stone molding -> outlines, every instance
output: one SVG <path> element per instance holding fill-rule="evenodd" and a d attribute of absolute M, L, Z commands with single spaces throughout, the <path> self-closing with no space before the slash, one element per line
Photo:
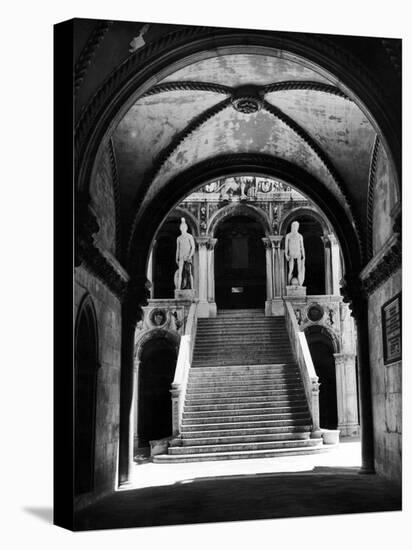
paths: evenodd
<path fill-rule="evenodd" d="M 402 267 L 402 244 L 398 234 L 394 234 L 379 252 L 362 271 L 360 276 L 365 294 L 369 296 L 391 276 L 396 271 Z"/>
<path fill-rule="evenodd" d="M 120 257 L 121 251 L 121 225 L 120 220 L 121 216 L 120 205 L 120 187 L 118 177 L 117 164 L 116 157 L 113 140 L 114 139 L 110 138 L 108 147 L 111 170 L 113 186 L 113 190 L 115 209 L 115 252 L 117 257 Z"/>
<path fill-rule="evenodd" d="M 121 300 L 123 299 L 129 279 L 129 275 L 117 260 L 109 252 L 101 250 L 95 241 L 94 236 L 99 230 L 99 226 L 96 215 L 90 205 L 86 206 L 84 201 L 79 201 L 79 205 L 76 214 L 76 235 L 75 258 L 75 267 L 82 264 L 98 278 Z"/>
<path fill-rule="evenodd" d="M 99 21 L 92 32 L 79 56 L 74 69 L 74 94 L 76 95 L 83 81 L 92 60 L 105 35 L 114 21 Z"/>
<path fill-rule="evenodd" d="M 378 154 L 380 146 L 380 140 L 378 135 L 376 135 L 372 151 L 370 164 L 369 175 L 367 202 L 367 228 L 366 245 L 367 259 L 370 260 L 373 255 L 373 212 L 374 192 L 376 177 L 376 173 Z"/>

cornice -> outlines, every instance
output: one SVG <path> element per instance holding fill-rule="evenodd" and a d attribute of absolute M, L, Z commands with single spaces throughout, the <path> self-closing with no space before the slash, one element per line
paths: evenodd
<path fill-rule="evenodd" d="M 394 234 L 361 272 L 360 276 L 365 293 L 369 296 L 402 266 L 402 243 L 399 234 Z"/>
<path fill-rule="evenodd" d="M 369 175 L 368 187 L 367 204 L 367 240 L 366 244 L 367 252 L 367 259 L 370 260 L 373 255 L 373 211 L 374 191 L 376 178 L 376 174 L 377 162 L 380 144 L 380 140 L 378 135 L 376 135 L 372 151 L 370 164 Z"/>

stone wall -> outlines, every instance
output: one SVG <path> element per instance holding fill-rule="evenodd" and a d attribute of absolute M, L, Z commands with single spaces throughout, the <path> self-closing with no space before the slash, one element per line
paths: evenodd
<path fill-rule="evenodd" d="M 81 266 L 75 270 L 75 306 L 74 319 L 76 319 L 77 311 L 80 303 L 86 292 L 90 294 L 96 311 L 98 327 L 99 357 L 100 367 L 98 371 L 96 402 L 95 470 L 95 485 L 93 495 L 82 495 L 77 504 L 83 506 L 115 488 L 117 484 L 117 474 L 119 429 L 120 366 L 121 336 L 121 307 L 119 301 L 107 288 L 103 283 Z"/>
<path fill-rule="evenodd" d="M 401 483 L 401 460 L 402 428 L 401 361 L 384 366 L 383 357 L 383 344 L 381 310 L 381 306 L 401 290 L 401 269 L 394 274 L 369 297 L 369 328 L 372 395 L 375 451 L 375 466 L 377 473 L 394 481 Z"/>
<path fill-rule="evenodd" d="M 99 231 L 95 236 L 96 241 L 101 248 L 110 252 L 116 257 L 116 217 L 115 202 L 113 190 L 113 176 L 109 152 L 107 147 L 103 152 L 97 165 L 95 177 L 92 180 L 90 190 L 92 207 L 97 216 L 98 222 L 100 227 Z"/>
<path fill-rule="evenodd" d="M 380 144 L 377 157 L 375 181 L 373 205 L 373 253 L 376 254 L 384 245 L 392 233 L 393 220 L 391 216 L 391 212 L 397 201 L 396 185 L 392 168 L 382 144 Z"/>

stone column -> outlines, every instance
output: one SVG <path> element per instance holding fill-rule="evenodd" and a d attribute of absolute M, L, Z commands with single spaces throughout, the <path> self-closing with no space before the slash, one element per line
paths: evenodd
<path fill-rule="evenodd" d="M 272 248 L 272 243 L 270 238 L 261 238 L 264 244 L 266 255 L 266 295 L 267 293 L 266 300 L 268 301 L 272 300 L 273 296 L 273 271 Z"/>
<path fill-rule="evenodd" d="M 282 253 L 281 244 L 283 237 L 279 235 L 269 237 L 272 243 L 273 253 L 273 271 L 274 289 L 273 296 L 276 298 L 281 298 L 283 294 L 283 286 L 284 280 L 283 276 L 284 266 L 283 254 Z"/>
<path fill-rule="evenodd" d="M 154 284 L 154 279 L 153 260 L 155 249 L 157 242 L 158 241 L 154 240 L 153 243 L 150 253 L 148 262 L 147 267 L 147 278 L 151 283 L 152 284 L 151 291 L 151 298 L 154 298 L 155 287 Z"/>
<path fill-rule="evenodd" d="M 134 419 L 134 446 L 139 444 L 138 421 L 138 377 L 140 364 L 140 360 L 134 363 L 133 376 L 133 408 L 132 415 Z M 135 452 L 135 449 L 132 450 Z"/>
<path fill-rule="evenodd" d="M 341 266 L 339 246 L 336 238 L 334 234 L 330 234 L 329 237 L 331 252 L 331 272 L 332 286 L 331 290 L 333 295 L 340 295 L 340 282 L 342 274 L 341 273 Z"/>
<path fill-rule="evenodd" d="M 199 264 L 198 268 L 199 278 L 199 294 L 198 317 L 209 317 L 208 290 L 208 252 L 207 248 L 209 240 L 209 237 L 197 237 L 196 240 L 198 247 Z"/>
<path fill-rule="evenodd" d="M 344 297 L 344 301 L 349 302 L 351 310 L 356 322 L 357 337 L 358 378 L 359 384 L 360 404 L 359 417 L 360 421 L 361 437 L 362 465 L 360 472 L 366 474 L 375 473 L 374 460 L 374 443 L 373 420 L 371 379 L 369 345 L 368 314 L 368 304 L 362 290 L 361 283 L 357 276 L 349 274 L 345 278 L 344 284 L 341 290 Z"/>
<path fill-rule="evenodd" d="M 321 238 L 323 242 L 324 246 L 324 252 L 325 274 L 325 295 L 329 295 L 333 294 L 332 289 L 332 277 L 331 254 L 331 244 L 328 236 L 322 236 Z"/>
<path fill-rule="evenodd" d="M 341 436 L 350 436 L 359 434 L 358 410 L 357 395 L 356 370 L 356 355 L 347 353 L 334 353 L 335 363 L 337 399 L 338 419 L 338 428 L 341 432 Z"/>
<path fill-rule="evenodd" d="M 208 275 L 207 288 L 208 294 L 207 294 L 209 305 L 209 310 L 210 316 L 216 316 L 217 312 L 217 309 L 215 301 L 215 284 L 214 261 L 214 248 L 217 242 L 217 238 L 210 238 L 207 244 L 207 249 Z"/>

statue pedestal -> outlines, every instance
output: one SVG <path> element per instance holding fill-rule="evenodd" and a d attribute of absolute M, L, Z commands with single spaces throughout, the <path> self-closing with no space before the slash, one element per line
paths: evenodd
<path fill-rule="evenodd" d="M 187 289 L 181 290 L 175 289 L 175 300 L 182 300 L 193 301 L 195 297 L 195 294 L 194 289 Z"/>
<path fill-rule="evenodd" d="M 298 285 L 287 285 L 286 288 L 286 294 L 287 296 L 296 297 L 305 297 L 306 295 L 306 287 Z"/>

